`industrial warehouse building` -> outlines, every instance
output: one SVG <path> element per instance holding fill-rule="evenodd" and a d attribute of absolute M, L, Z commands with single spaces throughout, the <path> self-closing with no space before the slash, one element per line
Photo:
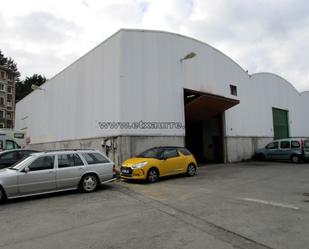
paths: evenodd
<path fill-rule="evenodd" d="M 229 57 L 203 42 L 184 36 L 167 32 L 142 30 L 120 30 L 102 43 L 72 64 L 22 100 L 16 106 L 16 129 L 25 131 L 29 146 L 42 149 L 81 148 L 95 148 L 105 151 L 118 165 L 123 160 L 150 147 L 161 145 L 175 145 L 186 146 L 193 152 L 200 162 L 233 162 L 251 158 L 257 147 L 263 146 L 274 138 L 291 137 L 309 137 L 309 92 L 299 93 L 289 82 L 277 75 L 269 73 L 259 73 L 250 75 Z"/>

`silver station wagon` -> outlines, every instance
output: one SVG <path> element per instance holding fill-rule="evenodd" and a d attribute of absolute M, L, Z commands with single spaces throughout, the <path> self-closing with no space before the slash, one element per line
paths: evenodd
<path fill-rule="evenodd" d="M 98 185 L 109 182 L 114 180 L 116 176 L 115 167 L 113 162 L 98 151 L 92 150 L 63 150 L 61 151 L 45 152 L 33 153 L 28 157 L 8 168 L 0 170 L 0 201 L 13 198 L 68 190 L 79 189 L 85 192 L 91 192 L 95 190 Z"/>

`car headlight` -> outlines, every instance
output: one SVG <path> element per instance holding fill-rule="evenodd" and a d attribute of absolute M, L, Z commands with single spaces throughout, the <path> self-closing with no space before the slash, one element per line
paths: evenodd
<path fill-rule="evenodd" d="M 143 167 L 148 163 L 146 162 L 143 162 L 139 163 L 132 165 L 132 169 L 139 169 Z"/>

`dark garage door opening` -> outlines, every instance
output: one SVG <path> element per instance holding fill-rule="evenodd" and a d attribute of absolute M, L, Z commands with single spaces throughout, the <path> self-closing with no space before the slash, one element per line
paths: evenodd
<path fill-rule="evenodd" d="M 239 100 L 230 99 L 216 95 L 209 94 L 186 89 L 184 89 L 185 119 L 185 129 L 186 135 L 185 140 L 186 146 L 195 156 L 199 164 L 207 162 L 218 163 L 224 162 L 224 131 L 223 133 L 224 125 L 223 118 L 224 111 L 238 104 Z"/>

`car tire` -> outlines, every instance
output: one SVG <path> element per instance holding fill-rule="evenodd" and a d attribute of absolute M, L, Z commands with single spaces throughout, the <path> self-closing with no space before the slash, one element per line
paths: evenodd
<path fill-rule="evenodd" d="M 265 161 L 266 158 L 264 154 L 263 153 L 259 153 L 257 156 L 257 159 L 260 161 Z"/>
<path fill-rule="evenodd" d="M 300 161 L 300 156 L 296 155 L 292 155 L 291 158 L 291 162 L 294 163 L 299 163 Z"/>
<path fill-rule="evenodd" d="M 0 187 L 0 203 L 2 203 L 6 200 L 6 196 L 5 192 L 1 186 Z"/>
<path fill-rule="evenodd" d="M 80 184 L 79 186 L 81 191 L 86 192 L 84 193 L 89 193 L 95 191 L 95 190 L 98 186 L 99 181 L 98 180 L 97 176 L 93 174 L 88 174 L 84 176 L 83 176 L 80 182 Z"/>
<path fill-rule="evenodd" d="M 196 173 L 196 166 L 194 164 L 190 164 L 187 169 L 186 175 L 190 177 L 195 175 Z"/>
<path fill-rule="evenodd" d="M 147 174 L 147 181 L 150 183 L 154 183 L 158 181 L 159 179 L 159 172 L 156 168 L 153 168 L 149 169 L 149 170 Z"/>

